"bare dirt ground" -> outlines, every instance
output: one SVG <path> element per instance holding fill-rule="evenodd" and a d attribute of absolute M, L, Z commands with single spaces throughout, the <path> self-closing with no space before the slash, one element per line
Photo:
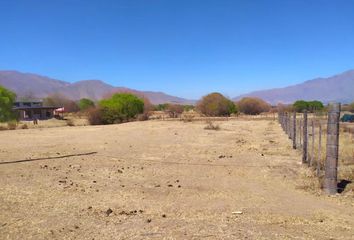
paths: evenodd
<path fill-rule="evenodd" d="M 306 175 L 308 170 L 301 166 L 301 153 L 291 149 L 291 144 L 276 122 L 262 120 L 256 121 L 233 120 L 220 123 L 220 131 L 204 130 L 205 122 L 188 123 L 167 121 L 148 121 L 106 126 L 66 127 L 43 129 L 32 129 L 0 132 L 0 239 L 195 239 L 354 239 L 354 198 L 342 196 L 329 197 L 317 193 L 304 187 L 311 177 Z"/>

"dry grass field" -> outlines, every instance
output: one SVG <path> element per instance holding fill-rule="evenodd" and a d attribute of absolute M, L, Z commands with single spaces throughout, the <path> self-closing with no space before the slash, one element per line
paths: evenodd
<path fill-rule="evenodd" d="M 218 123 L 220 130 L 205 130 L 205 122 L 157 121 L 137 122 L 106 126 L 85 126 L 27 129 L 0 132 L 0 239 L 222 239 L 354 239 L 354 203 L 353 184 L 349 184 L 343 194 L 330 197 L 321 194 L 312 172 L 301 164 L 301 152 L 291 149 L 291 142 L 274 120 L 231 120 Z"/>

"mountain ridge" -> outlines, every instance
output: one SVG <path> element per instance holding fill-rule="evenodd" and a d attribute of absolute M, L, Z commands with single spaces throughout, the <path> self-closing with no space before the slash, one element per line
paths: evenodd
<path fill-rule="evenodd" d="M 30 96 L 32 97 L 43 98 L 53 94 L 60 94 L 72 100 L 78 100 L 82 98 L 89 98 L 95 100 L 99 100 L 115 92 L 130 92 L 147 98 L 154 104 L 167 103 L 192 104 L 196 101 L 173 96 L 162 92 L 146 91 L 141 91 L 124 87 L 115 87 L 99 79 L 83 80 L 71 83 L 66 81 L 56 79 L 49 77 L 31 73 L 25 73 L 14 70 L 4 70 L 0 72 L 0 84 L 16 93 L 20 97 Z"/>

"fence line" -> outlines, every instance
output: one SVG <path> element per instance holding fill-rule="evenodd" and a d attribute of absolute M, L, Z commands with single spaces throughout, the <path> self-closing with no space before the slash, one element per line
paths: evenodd
<path fill-rule="evenodd" d="M 325 192 L 329 194 L 334 194 L 338 192 L 337 182 L 338 180 L 338 163 L 339 155 L 340 113 L 341 107 L 340 103 L 331 103 L 329 106 L 329 111 L 326 117 L 322 115 L 309 114 L 306 110 L 301 114 L 296 114 L 296 112 L 280 112 L 278 116 L 278 120 L 283 130 L 292 141 L 293 149 L 298 149 L 302 151 L 302 163 L 313 169 L 317 177 L 324 177 L 323 187 Z M 350 125 L 343 125 L 343 131 L 349 135 L 344 137 L 346 142 L 354 143 L 354 128 L 351 128 Z M 326 148 L 323 149 L 323 141 L 324 140 L 323 133 L 325 129 L 327 130 L 326 139 Z M 326 154 L 322 154 L 322 150 L 325 150 Z M 353 150 L 353 160 L 354 158 L 354 148 Z M 325 173 L 322 175 L 322 170 Z M 323 123 L 327 120 L 326 124 Z"/>

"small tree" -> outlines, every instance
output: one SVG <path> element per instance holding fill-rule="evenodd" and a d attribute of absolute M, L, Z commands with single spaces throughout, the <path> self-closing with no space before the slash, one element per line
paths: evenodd
<path fill-rule="evenodd" d="M 104 124 L 121 123 L 129 120 L 144 112 L 144 101 L 132 94 L 126 93 L 120 93 L 114 94 L 111 98 L 102 100 L 99 102 L 99 106 L 102 122 Z"/>
<path fill-rule="evenodd" d="M 238 103 L 237 101 L 237 106 L 238 106 L 240 111 L 246 114 L 253 115 L 257 115 L 263 112 L 267 112 L 270 111 L 271 105 L 266 102 L 263 100 L 259 98 L 249 97 L 244 97 L 246 98 L 242 98 Z"/>
<path fill-rule="evenodd" d="M 9 90 L 1 86 L 0 87 L 0 122 L 3 122 L 15 119 L 15 115 L 12 110 L 13 106 L 14 103 L 16 98 L 16 94 Z"/>
<path fill-rule="evenodd" d="M 168 104 L 166 108 L 166 112 L 167 110 L 170 114 L 170 117 L 174 118 L 178 117 L 178 115 L 182 114 L 184 110 L 184 106 L 183 105 L 175 104 Z"/>
<path fill-rule="evenodd" d="M 199 101 L 197 105 L 197 109 L 202 113 L 208 116 L 228 116 L 233 113 L 237 113 L 237 109 L 234 103 L 219 93 L 212 93 L 210 94 L 205 96 Z"/>
<path fill-rule="evenodd" d="M 80 109 L 80 111 L 84 111 L 90 109 L 88 108 L 92 108 L 96 105 L 95 104 L 92 100 L 85 98 L 83 98 L 79 100 L 78 105 Z"/>

